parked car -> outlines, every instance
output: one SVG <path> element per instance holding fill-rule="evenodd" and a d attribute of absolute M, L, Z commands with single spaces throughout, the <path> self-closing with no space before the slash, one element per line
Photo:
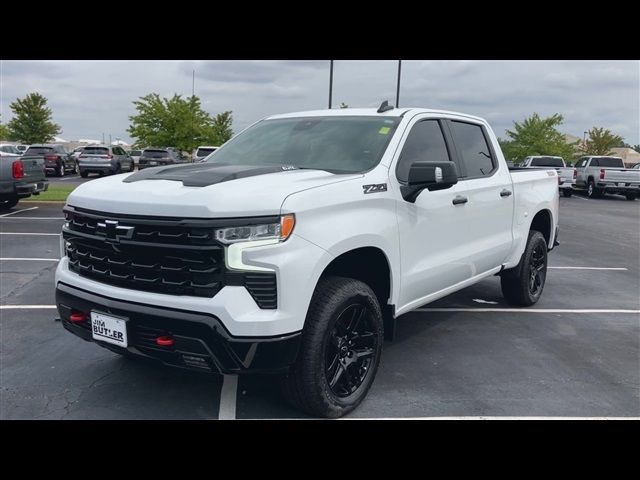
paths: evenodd
<path fill-rule="evenodd" d="M 382 107 L 377 109 L 325 110 L 273 116 L 258 122 L 225 144 L 207 162 L 166 168 L 151 168 L 127 176 L 102 179 L 78 186 L 67 199 L 61 258 L 55 276 L 57 308 L 65 330 L 121 354 L 151 358 L 166 364 L 199 371 L 228 373 L 269 372 L 283 375 L 285 396 L 297 407 L 313 416 L 340 417 L 357 407 L 373 383 L 382 351 L 383 335 L 393 336 L 394 318 L 489 277 L 500 274 L 503 294 L 511 305 L 533 306 L 542 295 L 547 273 L 547 252 L 556 246 L 559 202 L 556 171 L 523 169 L 510 173 L 493 130 L 484 119 L 464 114 L 423 109 Z"/>
<path fill-rule="evenodd" d="M 86 146 L 79 146 L 81 147 L 76 147 L 71 154 L 71 155 L 74 159 L 76 161 L 76 165 L 78 163 L 78 159 L 79 157 L 82 153 L 85 147 Z"/>
<path fill-rule="evenodd" d="M 25 145 L 19 144 L 21 145 L 16 145 L 16 148 L 22 153 L 20 154 L 24 154 L 29 147 L 29 145 Z"/>
<path fill-rule="evenodd" d="M 109 174 L 118 174 L 124 172 L 132 172 L 134 169 L 134 163 L 131 157 L 126 153 L 122 147 L 109 145 L 91 145 L 84 148 L 82 153 L 78 159 L 78 163 L 81 177 L 86 178 L 89 173 L 96 173 L 100 175 Z"/>
<path fill-rule="evenodd" d="M 142 151 L 140 150 L 130 150 L 128 153 L 131 157 L 133 160 L 135 165 L 137 166 L 139 163 L 139 159 L 142 153 Z"/>
<path fill-rule="evenodd" d="M 576 175 L 576 188 L 585 189 L 589 198 L 600 197 L 607 193 L 615 193 L 623 195 L 630 201 L 635 200 L 640 194 L 640 172 L 633 169 L 628 169 L 624 167 L 624 163 L 621 157 L 601 156 L 586 156 L 580 158 L 575 167 Z"/>
<path fill-rule="evenodd" d="M 77 174 L 77 165 L 70 153 L 66 151 L 62 145 L 58 144 L 34 144 L 29 147 L 24 154 L 25 157 L 42 156 L 44 160 L 44 166 L 46 173 L 52 173 L 61 177 L 68 173 Z"/>
<path fill-rule="evenodd" d="M 23 154 L 15 145 L 11 144 L 0 144 L 0 153 L 2 153 L 10 155 L 20 156 Z"/>
<path fill-rule="evenodd" d="M 575 183 L 576 170 L 567 166 L 563 158 L 558 156 L 526 156 L 520 168 L 554 168 L 558 173 L 558 182 L 559 188 L 565 197 L 571 197 Z"/>
<path fill-rule="evenodd" d="M 196 150 L 193 156 L 193 161 L 196 162 L 203 160 L 206 157 L 215 151 L 220 147 L 216 146 L 199 146 Z"/>
<path fill-rule="evenodd" d="M 44 160 L 42 156 L 27 157 L 3 152 L 0 155 L 0 211 L 5 211 L 14 207 L 20 199 L 26 198 L 32 195 L 38 195 L 49 188 L 46 179 L 44 167 Z"/>
<path fill-rule="evenodd" d="M 173 148 L 148 148 L 143 150 L 139 160 L 138 166 L 139 170 L 149 167 L 163 166 L 175 164 L 184 163 L 184 160 L 181 154 Z"/>

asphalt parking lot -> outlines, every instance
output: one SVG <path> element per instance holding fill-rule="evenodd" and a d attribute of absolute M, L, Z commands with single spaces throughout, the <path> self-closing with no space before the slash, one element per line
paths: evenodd
<path fill-rule="evenodd" d="M 386 344 L 377 378 L 365 402 L 350 416 L 362 418 L 538 416 L 549 417 L 640 417 L 640 201 L 630 202 L 616 196 L 591 200 L 576 195 L 560 199 L 560 245 L 552 252 L 545 291 L 540 302 L 531 309 L 511 309 L 502 299 L 498 278 L 494 277 L 399 318 L 397 339 Z M 21 203 L 11 211 L 0 216 L 0 342 L 0 419 L 205 419 L 300 418 L 305 417 L 283 403 L 273 377 L 225 377 L 191 373 L 124 358 L 67 333 L 55 318 L 53 276 L 59 254 L 59 233 L 63 220 L 60 205 Z M 68 177 L 54 180 L 67 183 L 86 180 Z"/>

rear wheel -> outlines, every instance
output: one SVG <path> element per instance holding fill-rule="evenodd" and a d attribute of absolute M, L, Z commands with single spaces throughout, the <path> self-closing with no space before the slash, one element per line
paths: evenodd
<path fill-rule="evenodd" d="M 62 177 L 65 175 L 65 168 L 64 163 L 61 163 L 58 167 L 56 172 L 57 176 Z"/>
<path fill-rule="evenodd" d="M 571 189 L 566 188 L 562 190 L 564 191 L 562 192 L 564 197 L 571 197 L 573 193 L 573 190 Z"/>
<path fill-rule="evenodd" d="M 636 199 L 637 197 L 637 193 L 627 193 L 625 196 L 627 200 L 632 201 Z"/>
<path fill-rule="evenodd" d="M 587 196 L 590 198 L 597 198 L 601 196 L 601 190 L 597 188 L 593 179 L 588 180 L 587 191 Z"/>
<path fill-rule="evenodd" d="M 18 203 L 19 199 L 17 195 L 13 194 L 12 195 L 0 196 L 0 211 L 5 211 L 10 209 L 14 207 Z"/>
<path fill-rule="evenodd" d="M 311 415 L 330 418 L 341 417 L 356 408 L 364 398 L 373 382 L 381 355 L 383 339 L 383 317 L 377 298 L 369 286 L 357 280 L 340 277 L 327 277 L 321 279 L 314 293 L 306 320 L 298 359 L 283 382 L 283 392 L 288 401 L 297 408 Z"/>
<path fill-rule="evenodd" d="M 87 178 L 88 176 L 88 172 L 80 170 L 80 176 L 83 178 Z"/>
<path fill-rule="evenodd" d="M 501 275 L 501 286 L 503 295 L 509 304 L 520 306 L 530 306 L 534 304 L 539 300 L 545 285 L 547 268 L 547 244 L 543 234 L 532 229 L 529 233 L 526 249 L 518 265 L 514 268 L 504 271 Z"/>

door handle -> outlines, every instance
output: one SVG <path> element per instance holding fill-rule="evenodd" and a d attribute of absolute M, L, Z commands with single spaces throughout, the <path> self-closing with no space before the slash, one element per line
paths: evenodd
<path fill-rule="evenodd" d="M 452 200 L 453 205 L 464 204 L 468 202 L 468 198 L 464 196 L 458 195 Z"/>
<path fill-rule="evenodd" d="M 504 189 L 500 192 L 500 196 L 503 197 L 508 197 L 512 195 L 512 191 L 511 191 L 507 189 Z"/>

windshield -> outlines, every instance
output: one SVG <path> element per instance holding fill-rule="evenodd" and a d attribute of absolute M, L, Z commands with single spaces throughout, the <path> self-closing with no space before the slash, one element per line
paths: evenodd
<path fill-rule="evenodd" d="M 624 168 L 624 164 L 621 158 L 609 157 L 601 157 L 597 159 L 598 161 L 598 166 L 603 167 Z"/>
<path fill-rule="evenodd" d="M 532 159 L 530 165 L 533 166 L 559 167 L 564 167 L 564 163 L 562 158 L 556 157 L 540 157 Z"/>
<path fill-rule="evenodd" d="M 216 150 L 218 148 L 199 148 L 197 151 L 195 156 L 199 157 L 203 157 L 207 156 Z"/>
<path fill-rule="evenodd" d="M 267 120 L 258 123 L 235 138 L 207 158 L 206 162 L 240 165 L 281 165 L 312 169 L 326 170 L 335 173 L 353 173 L 367 171 L 378 164 L 401 118 L 394 118 L 378 116 L 328 116 L 324 117 L 291 118 Z"/>
<path fill-rule="evenodd" d="M 29 147 L 25 153 L 25 156 L 39 156 L 47 154 L 53 152 L 53 147 Z"/>
<path fill-rule="evenodd" d="M 0 146 L 0 151 L 2 151 L 6 153 L 17 154 L 21 154 L 22 152 L 15 147 L 11 145 L 2 145 L 4 146 Z"/>
<path fill-rule="evenodd" d="M 164 158 L 169 157 L 169 155 L 168 151 L 164 150 L 145 150 L 142 152 L 142 156 L 150 158 Z"/>

